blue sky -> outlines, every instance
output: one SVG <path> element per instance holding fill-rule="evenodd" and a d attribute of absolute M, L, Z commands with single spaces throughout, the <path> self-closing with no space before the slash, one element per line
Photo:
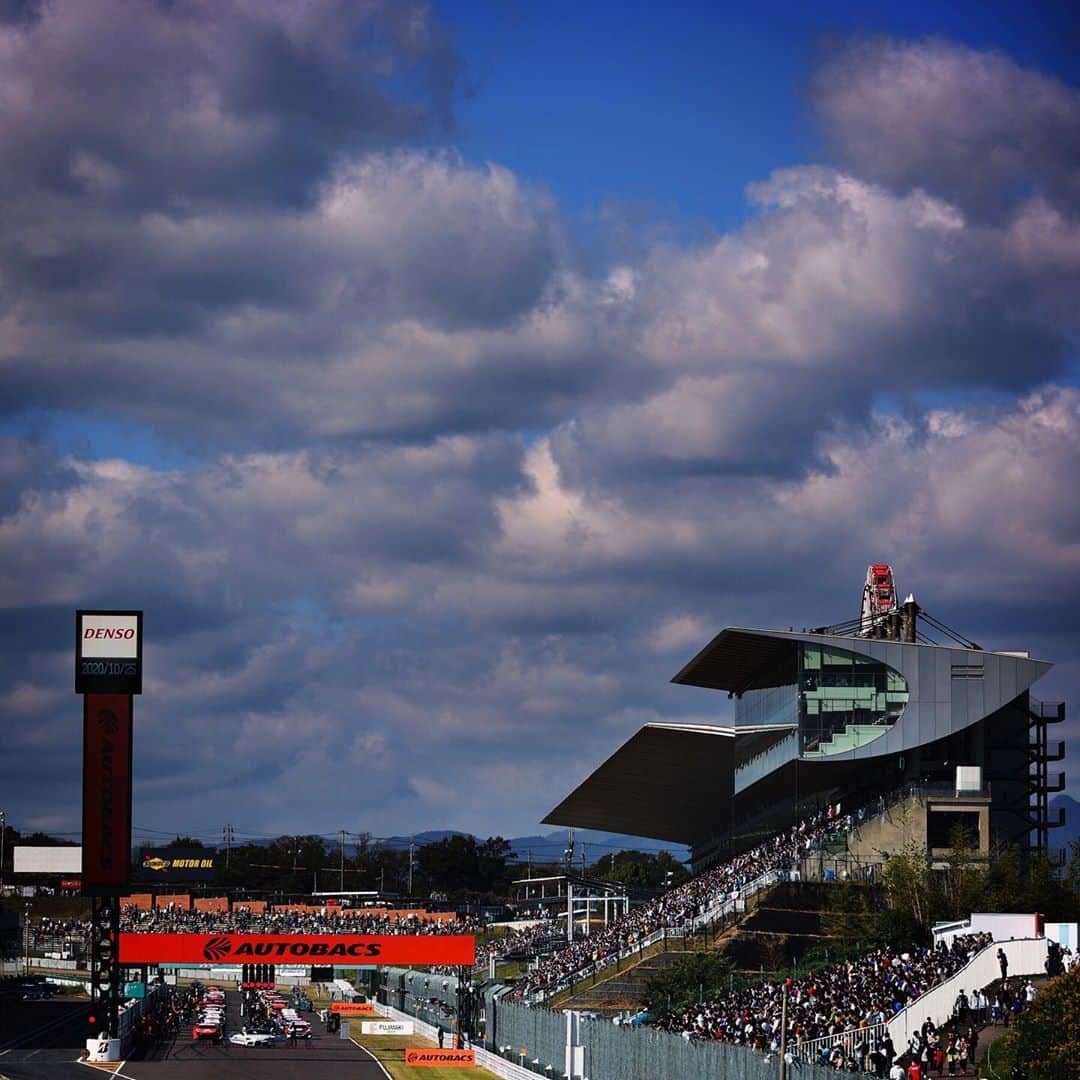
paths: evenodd
<path fill-rule="evenodd" d="M 469 2 L 443 0 L 435 6 L 452 27 L 466 62 L 466 83 L 477 88 L 460 106 L 455 140 L 469 157 L 498 161 L 551 190 L 562 205 L 588 218 L 611 199 L 624 202 L 667 224 L 683 221 L 725 230 L 746 218 L 745 186 L 778 168 L 824 157 L 805 91 L 821 55 L 852 34 L 913 38 L 936 35 L 981 49 L 1002 49 L 1022 63 L 1068 78 L 1079 66 L 1075 10 L 1065 3 L 978 3 L 845 2 L 753 4 L 707 3 L 650 4 Z"/>
<path fill-rule="evenodd" d="M 1060 662 L 1040 692 L 1078 705 L 1080 397 L 1076 364 L 1080 283 L 1080 104 L 1077 19 L 1066 5 L 526 5 L 394 0 L 198 4 L 60 0 L 46 7 L 1 4 L 0 187 L 0 606 L 14 634 L 0 692 L 11 735 L 0 771 L 0 796 L 13 822 L 70 832 L 78 820 L 69 618 L 76 607 L 145 607 L 148 677 L 140 717 L 136 823 L 209 834 L 227 819 L 254 833 L 364 829 L 380 836 L 443 827 L 523 834 L 643 722 L 726 720 L 728 703 L 667 681 L 722 625 L 815 625 L 854 614 L 867 563 L 892 561 L 902 590 L 988 647 L 1021 648 Z"/>

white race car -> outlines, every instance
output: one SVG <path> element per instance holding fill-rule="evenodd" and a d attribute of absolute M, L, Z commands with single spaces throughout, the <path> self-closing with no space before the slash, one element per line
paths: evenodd
<path fill-rule="evenodd" d="M 251 1032 L 242 1031 L 234 1034 L 229 1037 L 229 1041 L 236 1045 L 253 1047 L 264 1046 L 273 1046 L 275 1042 L 275 1036 L 269 1033 Z"/>

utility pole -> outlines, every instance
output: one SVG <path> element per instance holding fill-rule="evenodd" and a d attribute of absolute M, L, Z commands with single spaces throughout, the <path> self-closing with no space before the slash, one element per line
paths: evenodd
<path fill-rule="evenodd" d="M 28 898 L 24 903 L 24 974 L 30 974 L 30 956 L 31 934 L 31 924 L 30 919 L 31 903 Z"/>
<path fill-rule="evenodd" d="M 3 875 L 5 848 L 6 820 L 6 812 L 0 808 L 0 896 L 3 896 Z"/>
<path fill-rule="evenodd" d="M 533 864 L 533 852 L 531 848 L 527 849 L 528 863 L 528 870 L 527 875 L 529 880 L 532 880 Z"/>
<path fill-rule="evenodd" d="M 231 824 L 226 824 L 223 829 L 223 839 L 226 845 L 226 872 L 229 868 L 231 849 L 231 844 L 235 838 L 235 827 Z"/>
<path fill-rule="evenodd" d="M 415 841 L 415 836 L 411 836 L 408 855 L 408 882 L 407 893 L 410 898 L 413 892 L 413 877 L 414 863 Z"/>
<path fill-rule="evenodd" d="M 340 831 L 341 838 L 340 861 L 340 881 L 339 888 L 344 893 L 345 850 L 346 830 L 342 829 Z"/>
<path fill-rule="evenodd" d="M 568 874 L 572 868 L 574 852 L 574 841 L 575 831 L 572 826 L 568 831 L 567 847 L 564 851 L 564 861 L 566 868 Z"/>
<path fill-rule="evenodd" d="M 787 1026 L 786 1022 L 787 1012 L 787 1001 L 792 981 L 790 978 L 784 981 L 782 992 L 781 1027 L 779 1076 L 779 1080 L 787 1080 L 786 1046 L 787 1038 Z"/>

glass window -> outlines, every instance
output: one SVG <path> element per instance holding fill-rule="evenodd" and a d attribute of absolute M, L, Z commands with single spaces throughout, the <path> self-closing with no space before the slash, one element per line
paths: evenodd
<path fill-rule="evenodd" d="M 909 699 L 906 682 L 900 673 L 874 658 L 833 647 L 804 644 L 800 650 L 798 700 L 801 752 L 822 755 L 850 750 L 883 734 L 900 716 Z"/>

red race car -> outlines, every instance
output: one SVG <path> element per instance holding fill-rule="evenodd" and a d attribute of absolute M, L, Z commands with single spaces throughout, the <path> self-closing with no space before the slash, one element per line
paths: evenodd
<path fill-rule="evenodd" d="M 221 1029 L 219 1024 L 208 1021 L 197 1021 L 193 1027 L 192 1032 L 192 1036 L 193 1040 L 198 1041 L 204 1039 L 209 1039 L 216 1043 L 221 1042 Z"/>

